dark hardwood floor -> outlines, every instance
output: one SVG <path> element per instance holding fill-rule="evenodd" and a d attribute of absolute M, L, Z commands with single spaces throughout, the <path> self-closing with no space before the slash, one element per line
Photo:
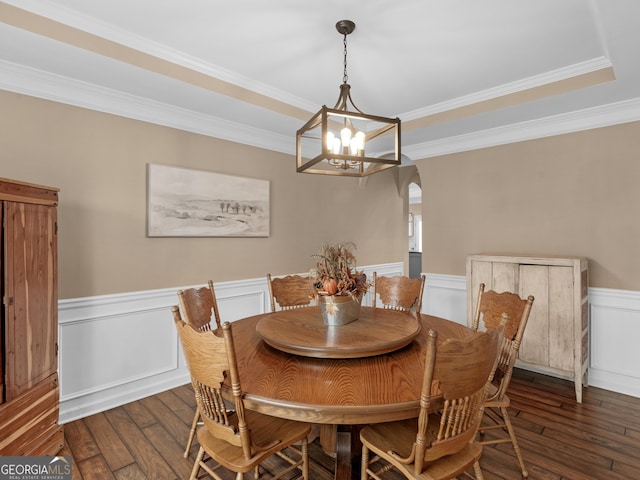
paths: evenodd
<path fill-rule="evenodd" d="M 575 403 L 573 384 L 567 381 L 516 369 L 508 392 L 512 402 L 511 414 L 531 480 L 625 480 L 640 479 L 640 399 L 590 387 L 586 389 L 582 404 Z M 66 446 L 62 453 L 73 457 L 73 478 L 86 480 L 101 479 L 188 479 L 198 447 L 195 441 L 189 460 L 182 457 L 195 407 L 195 402 L 190 384 L 181 387 L 70 423 L 65 425 Z M 511 479 L 521 478 L 510 443 L 484 448 L 481 466 L 486 480 Z M 316 439 L 310 446 L 312 480 L 329 480 L 333 477 L 334 459 L 324 453 Z"/>

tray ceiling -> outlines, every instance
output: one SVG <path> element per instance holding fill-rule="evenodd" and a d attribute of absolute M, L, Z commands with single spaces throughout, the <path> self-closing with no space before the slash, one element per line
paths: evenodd
<path fill-rule="evenodd" d="M 240 0 L 233 2 L 202 0 L 112 0 L 105 2 L 78 0 L 13 0 L 0 2 L 0 88 L 293 154 L 295 132 L 322 105 L 334 106 L 342 78 L 342 36 L 335 31 L 336 20 L 352 19 L 357 29 L 348 38 L 348 78 L 356 105 L 366 113 L 402 118 L 402 149 L 407 161 L 439 154 L 640 119 L 640 31 L 635 23 L 640 16 L 640 2 L 629 0 L 538 0 L 534 2 L 451 0 L 444 2 L 409 0 L 401 2 L 328 0 L 321 2 Z"/>

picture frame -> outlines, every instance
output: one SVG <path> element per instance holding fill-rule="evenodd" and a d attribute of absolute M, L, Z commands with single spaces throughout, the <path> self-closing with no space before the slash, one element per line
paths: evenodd
<path fill-rule="evenodd" d="M 270 233 L 270 182 L 266 180 L 150 163 L 147 170 L 147 237 L 268 237 Z"/>

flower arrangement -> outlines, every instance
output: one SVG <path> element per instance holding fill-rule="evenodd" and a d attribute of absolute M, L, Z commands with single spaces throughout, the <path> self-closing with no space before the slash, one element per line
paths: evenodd
<path fill-rule="evenodd" d="M 353 242 L 343 242 L 335 244 L 325 244 L 320 254 L 313 255 L 316 260 L 316 266 L 311 272 L 311 277 L 315 278 L 314 287 L 317 295 L 349 295 L 356 298 L 367 292 L 370 285 L 364 272 L 356 270 L 356 259 L 353 251 L 356 247 Z"/>

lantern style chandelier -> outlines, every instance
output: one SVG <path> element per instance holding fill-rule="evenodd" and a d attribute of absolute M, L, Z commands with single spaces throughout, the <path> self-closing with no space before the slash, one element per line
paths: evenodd
<path fill-rule="evenodd" d="M 355 30 L 355 23 L 349 20 L 342 20 L 336 23 L 336 30 L 343 35 L 344 53 L 344 72 L 338 100 L 332 109 L 325 105 L 296 133 L 296 161 L 298 173 L 306 173 L 361 177 L 400 165 L 401 161 L 400 132 L 401 123 L 399 118 L 390 118 L 366 114 L 356 107 L 351 97 L 347 71 L 347 36 Z"/>

